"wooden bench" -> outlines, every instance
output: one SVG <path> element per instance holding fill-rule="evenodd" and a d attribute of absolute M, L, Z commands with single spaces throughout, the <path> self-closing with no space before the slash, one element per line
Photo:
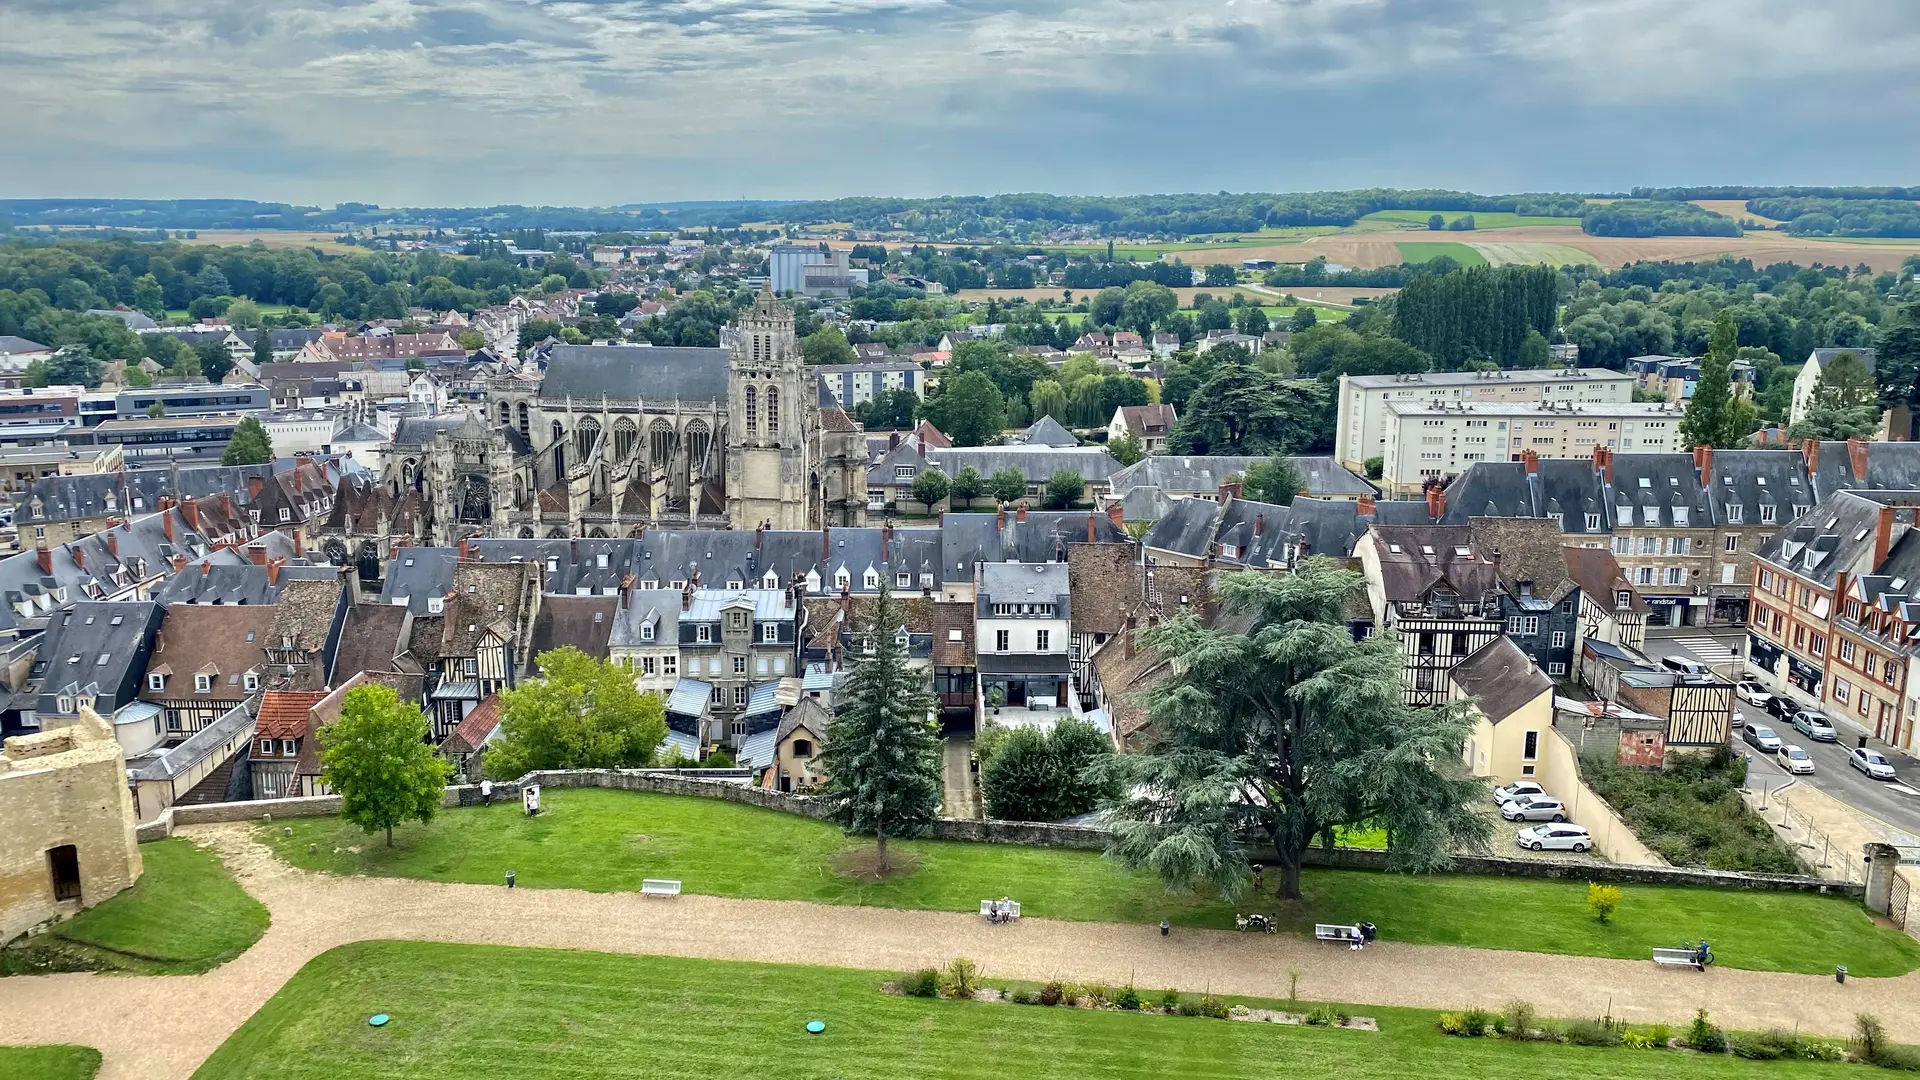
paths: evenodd
<path fill-rule="evenodd" d="M 641 891 L 643 895 L 673 897 L 681 894 L 681 881 L 677 880 L 651 879 L 644 879 Z"/>
<path fill-rule="evenodd" d="M 980 915 L 984 918 L 997 914 L 1001 920 L 1012 921 L 1020 918 L 1020 902 L 1008 901 L 982 900 L 980 904 Z"/>
<path fill-rule="evenodd" d="M 1364 936 L 1359 925 L 1325 924 L 1315 924 L 1315 936 L 1317 940 L 1349 944 L 1364 941 Z"/>
<path fill-rule="evenodd" d="M 1698 967 L 1697 954 L 1694 949 L 1652 948 L 1652 960 L 1659 966 L 1675 966 L 1693 968 Z"/>

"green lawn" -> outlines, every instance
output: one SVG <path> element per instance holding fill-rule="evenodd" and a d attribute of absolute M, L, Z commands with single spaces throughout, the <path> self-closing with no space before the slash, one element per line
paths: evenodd
<path fill-rule="evenodd" d="M 13 1080 L 89 1080 L 96 1075 L 101 1063 L 101 1053 L 93 1048 L 64 1045 L 29 1047 L 0 1047 L 0 1076 Z"/>
<path fill-rule="evenodd" d="M 1379 221 L 1415 225 L 1426 227 L 1432 214 L 1439 212 L 1450 226 L 1455 221 L 1470 214 L 1475 220 L 1476 231 L 1527 226 L 1579 226 L 1579 217 L 1562 217 L 1521 215 L 1510 212 L 1480 212 L 1413 210 L 1388 210 L 1375 212 L 1362 218 L 1363 222 Z"/>
<path fill-rule="evenodd" d="M 1428 262 L 1441 256 L 1450 257 L 1464 267 L 1486 265 L 1486 259 L 1477 251 L 1466 243 L 1445 241 L 1427 242 L 1412 242 L 1402 241 L 1395 244 L 1406 263 L 1417 264 Z"/>
<path fill-rule="evenodd" d="M 1156 880 L 1124 870 L 1094 853 L 1014 846 L 922 841 L 899 845 L 921 859 L 916 873 L 872 885 L 842 877 L 831 866 L 834 854 L 863 846 L 823 822 L 722 801 L 598 789 L 553 789 L 542 816 L 528 820 L 514 803 L 449 811 L 430 825 L 397 828 L 395 849 L 333 818 L 278 822 L 256 834 L 294 865 L 345 875 L 358 873 L 492 884 L 512 868 L 520 885 L 632 892 L 647 877 L 681 879 L 688 893 L 971 912 L 982 898 L 1009 894 L 1032 916 L 1091 921 L 1231 926 L 1233 908 L 1211 897 L 1167 894 Z M 1872 924 L 1859 904 L 1810 895 L 1630 886 L 1614 922 L 1602 926 L 1585 912 L 1585 883 L 1459 875 L 1413 877 L 1360 871 L 1309 871 L 1302 905 L 1266 903 L 1292 928 L 1306 930 L 1317 920 L 1376 921 L 1387 940 L 1635 958 L 1690 937 L 1707 937 L 1725 966 L 1820 973 L 1845 963 L 1858 975 L 1895 975 L 1920 967 L 1920 942 Z"/>
<path fill-rule="evenodd" d="M 1794 1077 L 1830 1074 L 1846 1066 L 1701 1057 L 1691 1054 L 1453 1038 L 1438 1033 L 1432 1011 L 1355 1007 L 1380 1022 L 1378 1033 L 1102 1011 L 899 997 L 882 993 L 883 974 L 832 969 L 566 951 L 401 942 L 365 942 L 335 948 L 311 961 L 206 1061 L 195 1080 L 359 1080 L 365 1078 L 432 1080 L 499 1074 L 528 1078 L 846 1078 L 924 1077 L 1041 1080 L 1294 1077 L 1315 1080 L 1421 1077 L 1425 1080 L 1521 1080 L 1525 1078 Z M 378 1011 L 392 1018 L 382 1029 L 366 1023 Z M 803 1026 L 818 1018 L 826 1032 L 809 1036 Z"/>
<path fill-rule="evenodd" d="M 24 951 L 12 966 L 24 970 L 119 970 L 142 974 L 192 974 L 215 968 L 245 951 L 267 930 L 268 911 L 238 885 L 215 855 L 177 837 L 141 845 L 145 872 L 135 886 L 64 923 Z"/>

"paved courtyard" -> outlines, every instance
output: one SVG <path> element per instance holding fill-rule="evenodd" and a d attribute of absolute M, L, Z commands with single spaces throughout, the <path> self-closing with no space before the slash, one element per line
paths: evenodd
<path fill-rule="evenodd" d="M 230 964 L 201 976 L 136 978 L 75 974 L 0 979 L 0 1044 L 72 1043 L 97 1047 L 105 1056 L 101 1080 L 183 1080 L 309 959 L 341 943 L 382 938 L 560 948 L 892 970 L 933 965 L 960 954 L 975 959 L 988 976 L 1108 983 L 1284 998 L 1290 966 L 1302 967 L 1301 995 L 1316 1000 L 1438 1008 L 1502 1004 L 1520 988 L 1544 1015 L 1593 1016 L 1608 1008 L 1630 1019 L 1682 1022 L 1703 1005 L 1724 1025 L 1748 1028 L 1779 1026 L 1846 1035 L 1856 1011 L 1877 1012 L 1898 1039 L 1920 1042 L 1920 971 L 1895 979 L 1854 979 L 1842 986 L 1825 977 L 1730 970 L 1660 970 L 1644 962 L 1383 943 L 1358 953 L 1293 937 L 1182 929 L 1163 939 L 1155 927 L 1032 920 L 990 927 L 973 915 L 690 896 L 655 900 L 634 894 L 525 889 L 317 875 L 287 867 L 237 824 L 182 829 L 181 834 L 214 847 L 273 915 L 272 927 L 256 946 Z"/>

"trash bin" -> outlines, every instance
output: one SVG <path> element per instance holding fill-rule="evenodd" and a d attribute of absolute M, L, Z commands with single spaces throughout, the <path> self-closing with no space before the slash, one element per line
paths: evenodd
<path fill-rule="evenodd" d="M 1838 965 L 1835 969 L 1835 978 L 1837 983 L 1844 984 L 1847 976 L 1848 970 L 1845 965 Z"/>
<path fill-rule="evenodd" d="M 1168 936 L 1170 932 L 1170 921 L 1164 920 L 1160 923 L 1160 932 L 1161 936 Z"/>

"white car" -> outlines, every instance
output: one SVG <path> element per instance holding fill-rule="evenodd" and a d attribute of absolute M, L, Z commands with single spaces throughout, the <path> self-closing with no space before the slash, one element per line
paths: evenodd
<path fill-rule="evenodd" d="M 1804 748 L 1794 744 L 1784 744 L 1777 753 L 1776 760 L 1780 767 L 1794 775 L 1812 775 L 1815 771 L 1814 762 Z"/>
<path fill-rule="evenodd" d="M 1743 680 L 1736 685 L 1736 693 L 1743 702 L 1758 706 L 1764 706 L 1773 695 L 1767 691 L 1757 682 L 1750 680 Z"/>
<path fill-rule="evenodd" d="M 1544 796 L 1533 796 L 1524 801 L 1511 801 L 1502 805 L 1500 812 L 1505 819 L 1511 821 L 1538 821 L 1561 822 L 1566 820 L 1566 808 L 1560 800 Z"/>
<path fill-rule="evenodd" d="M 1876 780 L 1894 781 L 1897 777 L 1891 762 L 1879 752 L 1868 748 L 1857 747 L 1849 754 L 1849 763 L 1855 768 Z"/>
<path fill-rule="evenodd" d="M 1546 795 L 1545 788 L 1534 780 L 1520 780 L 1507 786 L 1494 788 L 1492 793 L 1497 805 L 1520 799 L 1525 796 Z"/>
<path fill-rule="evenodd" d="M 1592 849 L 1593 841 L 1586 827 L 1563 822 L 1534 825 L 1518 830 L 1516 834 L 1516 844 L 1523 849 L 1534 851 L 1551 850 L 1570 850 L 1576 852 L 1584 852 Z"/>

